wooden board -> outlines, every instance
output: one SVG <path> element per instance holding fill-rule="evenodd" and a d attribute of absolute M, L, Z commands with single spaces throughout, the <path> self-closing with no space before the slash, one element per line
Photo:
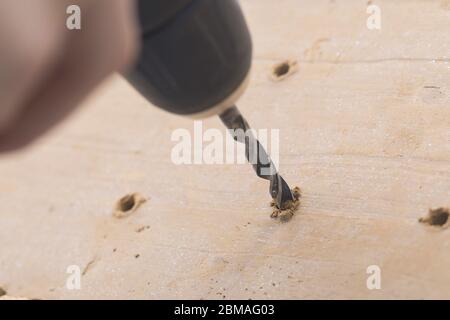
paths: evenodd
<path fill-rule="evenodd" d="M 255 56 L 251 84 L 239 105 L 254 128 L 280 128 L 280 170 L 290 184 L 301 186 L 303 194 L 300 210 L 291 222 L 284 224 L 271 220 L 266 181 L 255 178 L 250 165 L 216 165 L 175 166 L 170 160 L 172 131 L 177 128 L 194 128 L 191 120 L 170 115 L 150 106 L 120 76 L 114 76 L 91 96 L 71 118 L 31 148 L 0 158 L 0 284 L 10 295 L 46 299 L 73 298 L 370 298 L 450 298 L 450 230 L 428 227 L 416 222 L 431 207 L 450 206 L 450 2 L 437 0 L 372 1 L 382 9 L 382 30 L 367 30 L 367 1 L 291 0 L 243 0 L 242 4 L 254 36 Z M 116 201 L 128 192 L 138 192 L 149 198 L 131 217 L 118 220 L 111 215 Z M 279 82 L 270 81 L 271 66 L 286 59 L 298 60 L 298 72 Z M 77 264 L 83 271 L 81 291 L 66 289 L 67 268 Z M 380 290 L 368 290 L 366 268 L 371 265 L 380 266 L 382 279 Z M 223 128 L 218 119 L 210 119 L 204 122 L 204 128 Z"/>

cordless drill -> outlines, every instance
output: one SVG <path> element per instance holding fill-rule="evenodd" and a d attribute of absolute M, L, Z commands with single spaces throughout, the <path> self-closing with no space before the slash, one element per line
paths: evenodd
<path fill-rule="evenodd" d="M 252 59 L 252 46 L 250 33 L 240 7 L 236 0 L 141 0 L 137 3 L 142 35 L 141 53 L 134 70 L 127 75 L 128 81 L 145 97 L 153 104 L 171 113 L 198 118 L 203 118 L 215 115 L 219 116 L 228 129 L 241 129 L 247 132 L 250 127 L 235 105 L 248 83 Z M 256 152 L 256 160 L 252 164 L 258 176 L 270 181 L 270 193 L 278 208 L 282 209 L 294 199 L 290 188 L 280 175 L 262 146 L 251 133 L 244 136 L 233 135 L 234 139 L 246 145 L 246 155 L 249 161 Z"/>

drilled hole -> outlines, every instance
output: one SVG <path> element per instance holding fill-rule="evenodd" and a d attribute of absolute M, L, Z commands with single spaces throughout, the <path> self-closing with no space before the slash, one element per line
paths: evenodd
<path fill-rule="evenodd" d="M 433 210 L 429 210 L 428 216 L 419 219 L 419 222 L 428 224 L 434 226 L 441 226 L 445 225 L 448 221 L 450 213 L 449 214 L 449 209 L 443 208 Z"/>
<path fill-rule="evenodd" d="M 137 210 L 140 205 L 146 201 L 146 198 L 137 193 L 132 193 L 134 194 L 130 194 L 126 195 L 117 201 L 115 209 L 114 214 L 117 218 L 122 218 L 127 216 L 131 214 Z"/>
<path fill-rule="evenodd" d="M 289 63 L 285 62 L 275 67 L 274 72 L 274 73 L 276 77 L 280 77 L 285 75 L 290 71 L 290 67 Z"/>
<path fill-rule="evenodd" d="M 134 207 L 136 202 L 135 201 L 134 195 L 128 195 L 119 200 L 119 210 L 123 212 L 126 212 L 130 210 Z"/>
<path fill-rule="evenodd" d="M 287 60 L 285 61 L 280 63 L 274 66 L 273 65 L 271 77 L 273 81 L 280 81 L 289 76 L 297 71 L 298 67 L 297 61 L 293 60 Z"/>
<path fill-rule="evenodd" d="M 270 204 L 273 209 L 273 211 L 271 215 L 272 218 L 278 218 L 282 222 L 287 222 L 293 217 L 295 213 L 298 209 L 300 205 L 300 203 L 301 191 L 299 187 L 293 187 L 295 188 L 291 190 L 294 197 L 294 201 L 288 201 L 288 202 L 284 204 L 284 207 L 280 209 L 277 205 L 275 200 L 272 200 L 271 204 Z"/>

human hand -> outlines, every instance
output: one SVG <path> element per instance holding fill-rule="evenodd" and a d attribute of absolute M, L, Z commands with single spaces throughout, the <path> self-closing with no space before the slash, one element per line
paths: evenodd
<path fill-rule="evenodd" d="M 112 72 L 122 70 L 134 60 L 137 50 L 137 21 L 135 15 L 135 2 L 131 0 L 43 0 L 36 1 L 21 0 L 0 0 L 0 152 L 17 149 L 28 144 L 66 117 L 96 85 Z M 81 8 L 82 30 L 69 30 L 66 26 L 66 7 L 75 4 Z"/>

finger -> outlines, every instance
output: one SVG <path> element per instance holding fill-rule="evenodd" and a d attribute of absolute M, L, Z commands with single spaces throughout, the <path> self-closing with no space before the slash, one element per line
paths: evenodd
<path fill-rule="evenodd" d="M 58 3 L 53 0 L 32 1 L 24 0 L 1 0 L 0 5 L 0 96 L 0 131 L 5 129 L 10 124 L 20 111 L 28 97 L 36 90 L 37 85 L 43 81 L 49 73 L 55 60 L 62 49 L 62 29 L 57 25 Z"/>
<path fill-rule="evenodd" d="M 12 150 L 26 145 L 43 134 L 50 128 L 67 116 L 95 86 L 113 71 L 121 70 L 132 62 L 136 52 L 137 36 L 137 31 L 134 2 L 127 0 L 96 0 L 83 7 L 83 1 L 79 2 L 82 12 L 82 29 L 77 31 L 65 31 L 69 39 L 64 51 L 64 58 L 54 71 L 51 78 L 32 99 L 23 112 L 18 122 L 8 135 L 0 137 L 0 151 Z"/>

